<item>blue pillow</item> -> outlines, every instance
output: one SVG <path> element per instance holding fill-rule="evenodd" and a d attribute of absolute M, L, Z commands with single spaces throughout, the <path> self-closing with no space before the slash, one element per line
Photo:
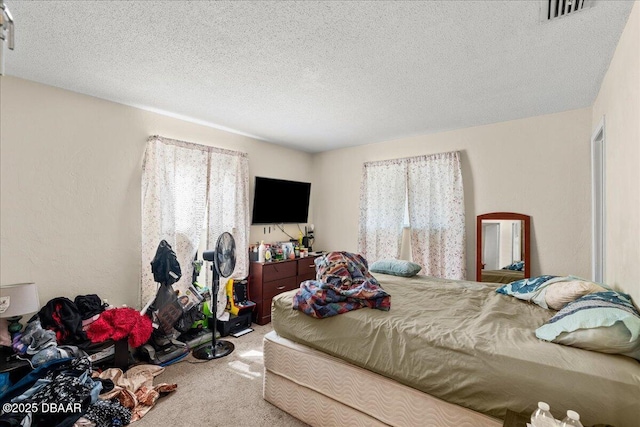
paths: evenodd
<path fill-rule="evenodd" d="M 502 286 L 495 291 L 497 292 L 506 295 L 512 296 L 519 299 L 533 302 L 547 309 L 548 307 L 544 299 L 544 295 L 540 295 L 543 288 L 556 281 L 557 276 L 546 275 L 536 277 L 521 279 Z"/>
<path fill-rule="evenodd" d="M 507 266 L 502 268 L 504 270 L 523 271 L 524 269 L 524 261 L 516 261 L 511 264 Z"/>
<path fill-rule="evenodd" d="M 370 265 L 369 270 L 372 272 L 392 275 L 404 277 L 413 277 L 423 268 L 418 264 L 405 260 L 387 259 L 385 260 L 380 260 L 375 262 Z"/>
<path fill-rule="evenodd" d="M 607 291 L 589 294 L 569 303 L 546 323 L 536 330 L 536 336 L 540 339 L 600 352 L 622 354 L 640 360 L 640 314 L 634 306 L 629 295 L 613 291 Z"/>

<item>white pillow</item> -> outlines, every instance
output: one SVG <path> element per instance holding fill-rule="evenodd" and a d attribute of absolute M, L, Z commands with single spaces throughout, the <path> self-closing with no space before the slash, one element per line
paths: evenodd
<path fill-rule="evenodd" d="M 607 291 L 608 290 L 592 282 L 580 280 L 572 280 L 568 281 L 560 281 L 547 286 L 545 296 L 545 300 L 549 308 L 556 310 L 561 310 L 566 304 L 591 293 Z"/>

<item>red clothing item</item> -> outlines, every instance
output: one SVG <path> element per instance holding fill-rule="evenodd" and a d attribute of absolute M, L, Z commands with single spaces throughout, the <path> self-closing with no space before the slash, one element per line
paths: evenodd
<path fill-rule="evenodd" d="M 150 337 L 153 329 L 151 320 L 146 315 L 142 315 L 136 310 L 132 308 L 124 307 L 104 311 L 97 320 L 90 325 L 86 332 L 88 337 L 93 343 L 97 343 L 112 339 L 118 341 L 128 336 L 128 342 L 131 347 L 138 347 L 146 343 Z"/>

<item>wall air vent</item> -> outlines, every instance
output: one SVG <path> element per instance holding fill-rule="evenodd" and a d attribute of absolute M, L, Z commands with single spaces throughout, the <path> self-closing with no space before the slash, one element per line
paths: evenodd
<path fill-rule="evenodd" d="M 544 0 L 541 4 L 541 21 L 547 21 L 554 20 L 559 18 L 566 17 L 582 10 L 588 9 L 592 4 L 592 0 Z"/>

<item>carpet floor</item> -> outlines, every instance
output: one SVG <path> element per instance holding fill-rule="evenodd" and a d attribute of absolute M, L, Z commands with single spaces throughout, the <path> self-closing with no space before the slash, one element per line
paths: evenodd
<path fill-rule="evenodd" d="M 168 426 L 236 426 L 301 427 L 305 424 L 264 400 L 262 396 L 263 378 L 263 363 L 262 340 L 265 334 L 272 330 L 270 325 L 261 326 L 253 324 L 254 331 L 238 338 L 229 337 L 224 339 L 235 344 L 235 350 L 228 356 L 210 361 L 201 361 L 194 358 L 191 354 L 181 361 L 167 367 L 165 371 L 155 379 L 154 383 L 174 383 L 179 386 L 176 391 L 160 398 L 154 407 L 140 420 L 131 425 L 135 427 Z"/>

